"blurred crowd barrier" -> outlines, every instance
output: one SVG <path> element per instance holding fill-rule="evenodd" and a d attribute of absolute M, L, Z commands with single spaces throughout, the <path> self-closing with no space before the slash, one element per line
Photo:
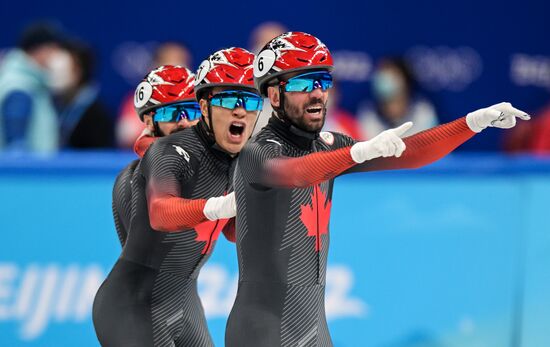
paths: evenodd
<path fill-rule="evenodd" d="M 31 7 L 25 2 L 10 4 L 10 11 L 0 11 L 0 20 L 11 30 L 0 33 L 0 151 L 51 152 L 67 149 L 130 148 L 143 127 L 134 110 L 132 97 L 135 87 L 150 70 L 164 64 L 182 64 L 194 71 L 209 54 L 222 47 L 241 46 L 257 53 L 267 41 L 287 30 L 304 31 L 315 35 L 330 48 L 334 59 L 336 87 L 328 105 L 328 117 L 325 129 L 341 131 L 359 139 L 371 138 L 383 130 L 411 120 L 416 123 L 410 133 L 453 120 L 479 108 L 506 101 L 533 115 L 533 121 L 506 132 L 488 132 L 469 141 L 459 150 L 520 152 L 531 153 L 550 152 L 550 123 L 548 114 L 550 83 L 550 52 L 546 33 L 550 32 L 546 15 L 549 9 L 548 2 L 537 0 L 503 3 L 496 7 L 489 3 L 479 3 L 476 12 L 464 2 L 452 2 L 442 17 L 440 1 L 428 0 L 421 6 L 411 1 L 397 1 L 394 9 L 381 2 L 360 2 L 348 0 L 327 12 L 325 6 L 312 7 L 307 3 L 293 3 L 291 12 L 273 8 L 280 22 L 270 21 L 263 7 L 242 5 L 247 9 L 237 25 L 227 26 L 227 14 L 236 11 L 232 3 L 214 0 L 216 11 L 208 11 L 208 32 L 187 30 L 204 26 L 204 16 L 185 16 L 185 25 L 177 21 L 166 21 L 160 26 L 146 20 L 164 11 L 137 5 L 109 4 L 109 12 L 102 6 L 88 8 L 86 13 L 64 5 L 52 12 L 49 4 L 36 2 Z M 169 13 L 204 13 L 202 3 L 172 3 Z M 498 18 L 501 23 L 513 23 L 519 18 L 530 18 L 521 25 L 488 26 L 486 18 Z M 270 107 L 266 107 L 264 114 L 270 114 Z M 265 124 L 265 117 L 260 119 L 259 125 Z M 25 18 L 14 14 L 25 13 Z"/>
<path fill-rule="evenodd" d="M 451 156 L 425 169 L 349 175 L 336 180 L 332 211 L 331 238 L 326 294 L 326 309 L 332 336 L 336 346 L 412 347 L 417 346 L 500 346 L 533 347 L 550 346 L 550 275 L 550 225 L 547 212 L 550 193 L 550 160 L 531 157 L 511 157 L 472 154 Z M 98 346 L 90 316 L 94 294 L 120 253 L 111 212 L 111 190 L 116 173 L 134 157 L 127 153 L 62 153 L 54 158 L 0 156 L 0 228 L 2 235 L 0 246 L 0 346 Z M 213 256 L 200 275 L 199 290 L 216 346 L 222 346 L 226 319 L 236 293 L 237 267 L 234 245 L 220 237 Z"/>

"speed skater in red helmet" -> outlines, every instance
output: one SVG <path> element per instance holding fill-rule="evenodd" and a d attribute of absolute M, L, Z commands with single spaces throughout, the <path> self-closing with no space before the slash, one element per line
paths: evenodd
<path fill-rule="evenodd" d="M 254 78 L 258 90 L 269 99 L 274 111 L 267 125 L 241 150 L 234 180 L 235 191 L 237 202 L 236 239 L 239 264 L 239 280 L 237 297 L 228 320 L 225 343 L 226 347 L 333 346 L 325 316 L 324 301 L 326 270 L 328 253 L 330 212 L 334 179 L 347 173 L 422 167 L 443 157 L 486 127 L 508 128 L 514 126 L 517 118 L 530 119 L 526 114 L 505 102 L 472 112 L 466 116 L 409 137 L 402 137 L 412 124 L 406 123 L 396 128 L 385 131 L 368 141 L 359 142 L 347 136 L 334 132 L 322 132 L 332 85 L 333 62 L 329 49 L 317 38 L 304 32 L 289 32 L 272 39 L 257 56 L 254 63 Z"/>
<path fill-rule="evenodd" d="M 100 344 L 110 346 L 212 346 L 212 340 L 208 331 L 204 311 L 197 292 L 197 280 L 201 269 L 213 251 L 219 235 L 223 232 L 228 240 L 234 240 L 235 200 L 232 185 L 235 159 L 247 140 L 258 112 L 262 105 L 262 99 L 253 84 L 252 66 L 254 55 L 240 48 L 230 48 L 216 52 L 201 64 L 193 85 L 200 112 L 199 121 L 196 125 L 157 139 L 148 149 L 135 169 L 131 179 L 132 195 L 130 229 L 121 255 L 94 299 L 93 319 Z M 139 93 L 136 97 L 138 107 L 143 108 L 143 113 L 154 110 L 153 121 L 159 109 L 149 109 L 146 101 L 141 102 Z M 154 96 L 154 90 L 146 85 L 142 94 Z M 172 94 L 179 95 L 175 89 L 169 89 Z M 153 100 L 163 102 L 160 95 Z M 214 78 L 219 71 L 229 72 L 221 74 Z"/>
<path fill-rule="evenodd" d="M 137 155 L 141 158 L 147 149 L 157 137 L 165 136 L 196 124 L 200 117 L 200 108 L 195 98 L 194 89 L 194 74 L 185 67 L 166 65 L 157 68 L 149 72 L 137 86 L 134 95 L 134 105 L 137 113 L 146 126 L 145 130 L 135 143 L 134 148 Z M 130 181 L 139 160 L 134 160 L 120 172 L 115 181 L 112 196 L 112 207 L 115 226 L 120 243 L 124 246 L 130 225 L 131 211 L 131 190 Z"/>
<path fill-rule="evenodd" d="M 233 47 L 215 52 L 207 59 L 203 61 L 197 71 L 195 82 L 195 92 L 205 119 L 208 132 L 213 136 L 218 144 L 228 152 L 234 154 L 238 153 L 250 136 L 257 118 L 257 113 L 263 107 L 263 101 L 254 85 L 253 68 L 254 55 L 245 49 Z M 232 108 L 241 106 L 247 113 L 241 117 L 229 117 Z"/>

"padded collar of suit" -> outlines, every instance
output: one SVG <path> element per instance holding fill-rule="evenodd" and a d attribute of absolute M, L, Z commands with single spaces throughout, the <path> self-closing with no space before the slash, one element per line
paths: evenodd
<path fill-rule="evenodd" d="M 193 126 L 198 136 L 201 140 L 206 148 L 212 152 L 216 157 L 225 162 L 230 162 L 237 156 L 233 156 L 218 145 L 215 140 L 214 136 L 209 130 L 204 117 L 201 117 L 197 125 Z"/>
<path fill-rule="evenodd" d="M 303 130 L 297 127 L 288 121 L 283 120 L 279 118 L 275 112 L 274 112 L 268 122 L 268 126 L 290 143 L 301 149 L 308 150 L 312 149 L 312 142 L 319 137 L 319 132 L 311 132 Z"/>

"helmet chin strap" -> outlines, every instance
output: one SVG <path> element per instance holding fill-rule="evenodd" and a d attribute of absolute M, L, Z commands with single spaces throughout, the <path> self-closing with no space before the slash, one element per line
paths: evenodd
<path fill-rule="evenodd" d="M 283 85 L 279 85 L 279 106 L 276 111 L 279 118 L 283 121 L 296 128 L 300 128 L 295 123 L 290 117 L 289 118 L 285 110 L 285 104 L 286 100 L 285 95 L 286 91 Z"/>
<path fill-rule="evenodd" d="M 208 100 L 208 105 L 207 110 L 209 123 L 208 121 L 208 129 L 211 134 L 211 136 L 215 139 L 214 129 L 213 122 L 212 112 L 212 108 L 210 100 Z"/>
<path fill-rule="evenodd" d="M 204 115 L 202 116 L 208 119 L 208 122 L 205 121 L 205 126 L 208 133 L 215 141 L 214 127 L 213 126 L 212 112 L 212 108 L 210 100 L 208 98 L 204 98 L 207 102 L 207 113 L 206 117 Z"/>
<path fill-rule="evenodd" d="M 286 121 L 287 121 L 291 123 L 293 122 L 288 118 L 284 109 L 285 101 L 285 90 L 284 86 L 280 84 L 279 87 L 279 106 L 277 110 L 277 114 L 281 120 Z"/>
<path fill-rule="evenodd" d="M 156 137 L 163 137 L 164 135 L 161 130 L 158 124 L 159 123 L 155 121 L 153 122 L 154 130 L 154 134 L 152 134 Z"/>

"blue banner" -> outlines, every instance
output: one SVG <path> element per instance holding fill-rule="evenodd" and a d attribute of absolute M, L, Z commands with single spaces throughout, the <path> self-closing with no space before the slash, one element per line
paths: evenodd
<path fill-rule="evenodd" d="M 550 276 L 550 228 L 547 217 L 548 198 L 550 194 L 550 162 L 529 158 L 506 158 L 491 156 L 454 156 L 423 170 L 349 175 L 336 180 L 332 211 L 330 260 L 327 276 L 326 311 L 335 346 L 411 347 L 416 346 L 500 346 L 537 347 L 550 345 Z M 95 293 L 119 255 L 120 249 L 111 214 L 111 188 L 117 172 L 132 156 L 104 153 L 77 157 L 65 154 L 53 160 L 0 158 L 0 229 L 3 237 L 0 246 L 0 346 L 98 346 L 91 319 L 91 307 Z M 236 294 L 237 268 L 234 245 L 220 238 L 213 256 L 199 276 L 199 291 L 216 345 L 222 347 L 226 319 Z"/>

